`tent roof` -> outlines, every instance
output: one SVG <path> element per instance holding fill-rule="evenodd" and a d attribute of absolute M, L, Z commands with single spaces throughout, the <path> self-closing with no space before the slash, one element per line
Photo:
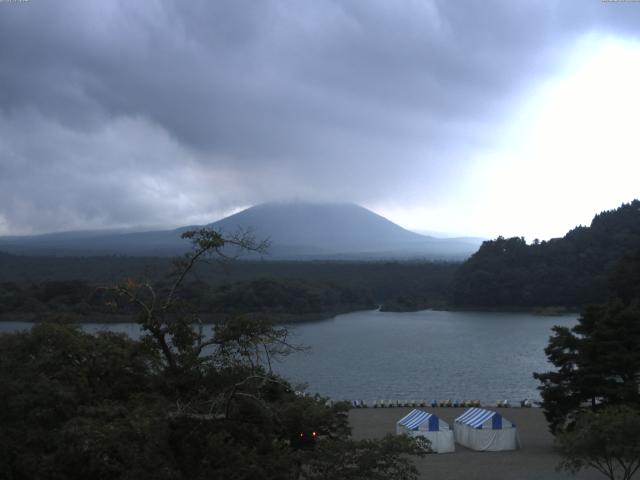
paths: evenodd
<path fill-rule="evenodd" d="M 429 422 L 429 419 L 436 416 L 432 414 L 421 410 L 414 409 L 407 415 L 398 421 L 397 423 L 404 426 L 410 430 L 416 430 L 422 425 Z"/>
<path fill-rule="evenodd" d="M 470 426 L 474 428 L 477 428 L 484 424 L 484 422 L 488 420 L 497 415 L 500 417 L 500 415 L 496 412 L 479 408 L 470 408 L 461 415 L 455 419 L 455 422 Z"/>

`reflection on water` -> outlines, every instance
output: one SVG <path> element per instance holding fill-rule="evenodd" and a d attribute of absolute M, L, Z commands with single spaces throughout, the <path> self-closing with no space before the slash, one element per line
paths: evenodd
<path fill-rule="evenodd" d="M 513 402 L 526 398 L 539 398 L 532 372 L 549 369 L 543 349 L 547 344 L 553 325 L 574 325 L 577 315 L 549 317 L 518 313 L 456 312 L 429 311 L 406 313 L 368 311 L 340 315 L 331 320 L 291 326 L 293 342 L 311 347 L 309 351 L 294 354 L 273 367 L 295 383 L 307 382 L 309 392 L 316 392 L 337 399 L 468 399 L 479 399 L 486 403 L 505 398 Z M 91 333 L 106 329 L 125 333 L 135 338 L 140 335 L 140 326 L 133 323 L 116 324 L 84 324 L 82 329 Z M 28 322 L 0 322 L 0 331 L 13 331 L 31 328 Z"/>

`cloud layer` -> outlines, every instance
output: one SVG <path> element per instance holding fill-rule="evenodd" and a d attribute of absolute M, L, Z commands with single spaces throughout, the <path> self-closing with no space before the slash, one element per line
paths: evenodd
<path fill-rule="evenodd" d="M 388 208 L 442 208 L 475 154 L 496 148 L 513 108 L 530 88 L 562 68 L 567 54 L 579 37 L 595 31 L 630 38 L 640 18 L 640 8 L 629 5 L 571 1 L 542 2 L 356 1 L 176 1 L 141 2 L 115 1 L 35 1 L 0 4 L 0 233 L 23 233 L 82 228 L 142 225 L 173 225 L 212 221 L 234 208 L 264 201 L 294 198 L 351 201 Z"/>

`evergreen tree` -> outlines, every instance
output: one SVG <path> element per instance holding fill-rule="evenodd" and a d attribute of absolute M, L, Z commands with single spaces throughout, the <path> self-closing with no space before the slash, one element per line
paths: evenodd
<path fill-rule="evenodd" d="M 640 379 L 640 298 L 637 293 L 640 282 L 640 262 L 629 262 L 625 258 L 620 264 L 611 279 L 612 296 L 607 304 L 591 306 L 585 309 L 573 328 L 556 327 L 545 352 L 551 363 L 556 367 L 555 371 L 533 374 L 541 383 L 542 404 L 552 432 L 556 433 L 573 424 L 578 415 L 587 408 L 597 410 L 607 405 L 640 405 L 639 383 Z M 629 258 L 639 258 L 637 254 Z"/>

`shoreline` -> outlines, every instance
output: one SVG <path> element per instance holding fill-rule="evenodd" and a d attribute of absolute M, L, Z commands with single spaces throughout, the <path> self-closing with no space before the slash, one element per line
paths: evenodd
<path fill-rule="evenodd" d="M 123 324 L 136 323 L 137 314 L 106 314 L 102 313 L 80 314 L 72 312 L 54 312 L 32 313 L 19 312 L 21 313 L 6 313 L 0 314 L 0 322 L 39 323 L 56 320 L 56 318 L 68 318 L 68 323 L 89 324 Z M 294 313 L 266 313 L 258 312 L 194 314 L 194 318 L 198 318 L 206 325 L 214 325 L 221 322 L 227 317 L 237 315 L 260 316 L 276 324 L 293 325 L 300 323 L 319 322 L 332 319 L 340 315 L 359 312 L 375 312 L 377 308 L 366 309 L 358 308 L 323 312 L 314 312 L 298 314 Z"/>
<path fill-rule="evenodd" d="M 484 308 L 450 307 L 431 307 L 414 310 L 386 310 L 382 304 L 370 309 L 357 308 L 353 309 L 346 308 L 333 311 L 304 313 L 300 314 L 283 312 L 273 313 L 251 312 L 237 313 L 239 315 L 261 316 L 276 324 L 293 325 L 300 323 L 320 322 L 333 319 L 337 316 L 359 312 L 402 313 L 414 313 L 430 311 L 447 312 L 517 313 L 527 313 L 540 316 L 551 317 L 569 315 L 580 315 L 579 311 L 557 307 L 533 308 Z M 40 323 L 44 321 L 54 320 L 58 317 L 68 317 L 71 323 L 98 324 L 119 324 L 136 323 L 136 314 L 117 314 L 99 313 L 81 314 L 73 312 L 13 313 L 0 313 L 0 322 Z M 211 325 L 219 323 L 227 317 L 236 313 L 211 313 L 196 315 L 205 325 Z"/>
<path fill-rule="evenodd" d="M 413 313 L 423 311 L 466 312 L 499 313 L 528 313 L 543 316 L 560 316 L 573 314 L 580 315 L 580 308 L 570 308 L 558 306 L 554 307 L 519 307 L 515 306 L 509 307 L 466 307 L 444 306 L 439 306 L 421 307 L 417 309 L 387 310 L 383 304 L 379 311 L 394 313 Z"/>
<path fill-rule="evenodd" d="M 576 315 L 580 315 L 580 309 L 575 307 L 569 308 L 560 306 L 544 307 L 460 307 L 456 307 L 450 306 L 446 308 L 431 308 L 431 310 L 443 311 L 462 312 L 517 313 L 528 313 L 543 316 L 560 316 L 573 314 Z"/>

